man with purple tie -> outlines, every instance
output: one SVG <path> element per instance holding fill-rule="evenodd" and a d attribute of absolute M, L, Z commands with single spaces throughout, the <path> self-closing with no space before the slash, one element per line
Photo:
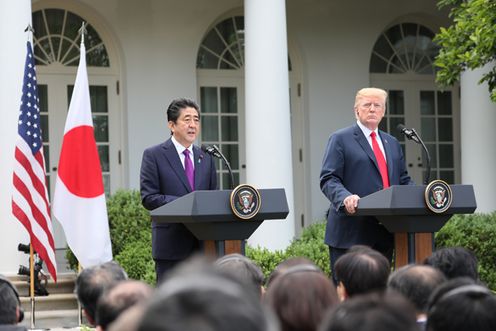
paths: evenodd
<path fill-rule="evenodd" d="M 181 98 L 172 101 L 167 110 L 168 127 L 171 131 L 171 137 L 167 141 L 149 148 L 144 151 L 141 167 L 140 184 L 142 203 L 146 209 L 153 210 L 195 190 L 217 190 L 217 179 L 216 170 L 213 158 L 208 154 L 204 153 L 199 147 L 193 144 L 200 131 L 200 115 L 199 106 L 192 100 Z M 158 284 L 165 273 L 198 249 L 199 243 L 193 234 L 182 224 L 152 222 L 152 251 Z"/>

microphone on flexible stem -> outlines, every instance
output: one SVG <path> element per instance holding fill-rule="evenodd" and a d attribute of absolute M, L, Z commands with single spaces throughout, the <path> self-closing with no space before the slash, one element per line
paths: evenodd
<path fill-rule="evenodd" d="M 409 129 L 407 128 L 402 124 L 398 124 L 397 127 L 398 130 L 405 135 L 408 139 L 413 141 L 421 145 L 423 149 L 425 157 L 426 163 L 426 171 L 424 179 L 424 184 L 428 184 L 429 183 L 431 168 L 431 160 L 429 152 L 426 146 L 423 141 L 414 128 Z"/>
<path fill-rule="evenodd" d="M 231 189 L 234 189 L 234 178 L 230 164 L 218 147 L 219 146 L 213 145 L 202 145 L 201 148 L 204 152 L 213 156 L 217 158 L 222 159 L 224 163 L 228 170 L 230 177 L 230 185 Z"/>
<path fill-rule="evenodd" d="M 415 131 L 412 127 L 412 129 L 408 129 L 402 124 L 398 124 L 397 129 L 402 133 L 410 140 L 412 140 L 416 142 L 416 143 L 420 143 L 418 136 L 417 136 Z"/>

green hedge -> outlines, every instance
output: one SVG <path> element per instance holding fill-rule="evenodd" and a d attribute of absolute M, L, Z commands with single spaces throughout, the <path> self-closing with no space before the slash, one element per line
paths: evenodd
<path fill-rule="evenodd" d="M 435 239 L 436 247 L 455 247 L 457 246 L 466 248 L 474 252 L 478 260 L 480 279 L 492 289 L 496 291 L 496 212 L 488 214 L 456 215 L 452 217 L 442 229 L 436 234 Z"/>
<path fill-rule="evenodd" d="M 311 225 L 304 229 L 301 238 L 293 240 L 285 251 L 276 251 L 272 252 L 267 249 L 258 247 L 254 248 L 247 245 L 246 252 L 246 256 L 253 260 L 261 267 L 265 277 L 268 277 L 277 265 L 284 260 L 293 257 L 305 257 L 311 260 L 323 270 L 326 274 L 330 275 L 328 247 L 324 244 L 325 222 L 320 222 Z"/>

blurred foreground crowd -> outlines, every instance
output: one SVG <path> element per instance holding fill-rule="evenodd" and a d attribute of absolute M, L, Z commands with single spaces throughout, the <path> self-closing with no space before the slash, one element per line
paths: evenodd
<path fill-rule="evenodd" d="M 195 257 L 178 266 L 165 277 L 162 283 L 153 288 L 143 282 L 129 279 L 123 269 L 115 261 L 84 269 L 77 278 L 76 292 L 87 320 L 99 331 L 292 331 L 382 331 L 386 330 L 419 331 L 496 330 L 496 296 L 479 280 L 475 255 L 463 248 L 444 248 L 436 251 L 421 264 L 406 266 L 392 272 L 389 261 L 381 254 L 365 246 L 354 246 L 335 263 L 335 283 L 307 258 L 292 258 L 278 265 L 267 280 L 260 269 L 253 261 L 239 254 L 230 254 L 213 261 L 200 257 Z M 16 289 L 6 278 L 0 277 L 0 330 L 26 330 L 15 324 L 23 318 Z"/>

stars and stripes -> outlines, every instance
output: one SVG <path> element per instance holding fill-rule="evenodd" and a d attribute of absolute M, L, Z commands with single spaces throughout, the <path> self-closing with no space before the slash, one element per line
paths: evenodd
<path fill-rule="evenodd" d="M 30 42 L 28 42 L 24 78 L 18 125 L 18 137 L 15 150 L 15 159 L 13 175 L 13 184 L 12 211 L 14 216 L 22 223 L 29 233 L 33 248 L 45 262 L 48 270 L 55 282 L 57 278 L 53 232 L 47 191 L 42 137 L 40 112 L 33 52 Z"/>

